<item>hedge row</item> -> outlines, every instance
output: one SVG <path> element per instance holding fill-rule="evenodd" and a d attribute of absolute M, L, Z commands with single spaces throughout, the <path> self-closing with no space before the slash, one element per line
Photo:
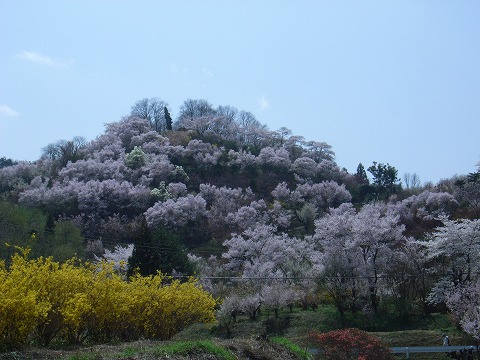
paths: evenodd
<path fill-rule="evenodd" d="M 5 261 L 0 261 L 0 348 L 7 349 L 15 348 L 31 342 L 47 346 L 52 340 L 68 343 L 105 342 L 116 340 L 131 340 L 142 338 L 167 339 L 186 326 L 195 322 L 209 322 L 215 320 L 214 310 L 216 303 L 212 296 L 197 285 L 193 279 L 183 283 L 167 278 L 161 274 L 147 277 L 136 275 L 126 280 L 116 273 L 111 264 L 105 263 L 92 265 L 73 259 L 63 263 L 54 262 L 51 258 L 28 259 L 28 250 L 15 254 L 7 267 Z"/>

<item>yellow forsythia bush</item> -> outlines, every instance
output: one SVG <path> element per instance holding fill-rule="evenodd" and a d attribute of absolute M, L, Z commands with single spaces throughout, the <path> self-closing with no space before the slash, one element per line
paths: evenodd
<path fill-rule="evenodd" d="M 22 254 L 16 254 L 12 257 L 10 265 L 0 262 L 0 349 L 15 348 L 29 342 L 36 342 L 45 345 L 54 340 L 71 343 L 137 339 L 141 337 L 148 338 L 167 339 L 186 326 L 195 322 L 214 322 L 214 309 L 216 302 L 211 295 L 198 286 L 192 278 L 187 282 L 171 281 L 161 274 L 145 277 L 138 275 L 126 280 L 116 273 L 112 264 L 104 263 L 99 265 L 83 264 L 74 259 L 61 264 L 49 258 L 28 259 L 28 250 Z"/>
<path fill-rule="evenodd" d="M 29 280 L 22 270 L 12 266 L 11 270 L 7 270 L 3 261 L 0 264 L 0 348 L 7 348 L 15 346 L 24 342 L 27 337 L 33 332 L 41 319 L 45 318 L 48 310 L 48 305 L 40 301 L 37 296 L 37 292 L 29 287 Z"/>

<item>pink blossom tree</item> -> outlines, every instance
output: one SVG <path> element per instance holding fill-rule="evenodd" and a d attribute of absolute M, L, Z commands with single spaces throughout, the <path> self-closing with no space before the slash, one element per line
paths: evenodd
<path fill-rule="evenodd" d="M 455 316 L 458 322 L 464 331 L 473 337 L 478 341 L 480 341 L 480 278 L 476 281 L 468 284 L 458 286 L 448 294 L 446 304 Z"/>
<path fill-rule="evenodd" d="M 449 295 L 453 289 L 460 288 L 478 280 L 480 276 L 480 220 L 471 220 L 465 219 L 455 220 L 451 220 L 445 217 L 439 217 L 444 226 L 437 227 L 430 237 L 430 238 L 423 242 L 427 248 L 429 260 L 433 262 L 435 271 L 443 276 L 434 286 L 429 296 L 430 303 L 446 303 Z"/>
<path fill-rule="evenodd" d="M 221 256 L 227 261 L 226 268 L 236 273 L 246 277 L 260 277 L 267 278 L 271 277 L 280 278 L 291 278 L 312 277 L 319 273 L 323 266 L 320 258 L 318 252 L 314 250 L 313 243 L 281 233 L 276 234 L 276 228 L 270 225 L 263 225 L 259 224 L 254 227 L 246 230 L 241 235 L 236 235 L 222 243 L 227 247 L 227 251 Z"/>
<path fill-rule="evenodd" d="M 280 170 L 288 170 L 291 165 L 291 161 L 287 150 L 283 148 L 276 149 L 271 147 L 265 147 L 261 149 L 260 153 L 257 158 L 257 163 L 265 167 L 274 168 Z"/>
<path fill-rule="evenodd" d="M 120 139 L 122 146 L 128 153 L 136 146 L 132 143 L 132 139 L 137 136 L 148 133 L 152 129 L 147 119 L 143 119 L 136 117 L 127 117 L 118 122 L 110 123 L 106 125 L 106 130 L 104 135 L 111 140 L 114 139 Z"/>
<path fill-rule="evenodd" d="M 189 195 L 175 199 L 169 199 L 164 202 L 160 201 L 156 202 L 152 207 L 146 210 L 145 214 L 147 222 L 150 227 L 154 227 L 161 225 L 173 230 L 179 230 L 184 227 L 195 227 L 195 225 L 205 221 L 207 213 L 206 202 L 200 194 L 195 196 L 190 194 Z"/>
<path fill-rule="evenodd" d="M 128 269 L 128 260 L 132 255 L 134 244 L 130 244 L 126 246 L 116 245 L 112 251 L 105 249 L 104 254 L 100 257 L 95 255 L 96 262 L 100 262 L 105 261 L 113 264 L 115 269 L 121 273 L 125 275 Z"/>
<path fill-rule="evenodd" d="M 399 223 L 399 216 L 388 211 L 384 204 L 367 204 L 357 214 L 351 205 L 345 204 L 341 206 L 336 210 L 330 210 L 330 214 L 316 221 L 316 229 L 313 239 L 318 247 L 322 249 L 326 258 L 334 261 L 325 267 L 334 273 L 341 274 L 351 273 L 356 280 L 362 279 L 362 289 L 373 311 L 377 312 L 378 306 L 379 283 L 382 274 L 386 271 L 392 259 L 403 245 L 404 238 L 403 234 L 404 226 Z M 339 280 L 344 281 L 347 286 L 353 286 L 343 275 L 339 277 L 331 276 L 335 281 Z"/>

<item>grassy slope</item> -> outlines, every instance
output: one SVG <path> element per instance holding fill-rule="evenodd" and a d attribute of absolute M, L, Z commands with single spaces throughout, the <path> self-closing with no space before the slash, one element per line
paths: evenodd
<path fill-rule="evenodd" d="M 335 309 L 330 306 L 322 306 L 316 311 L 303 311 L 298 309 L 291 313 L 287 311 L 281 313 L 280 320 L 274 321 L 273 314 L 263 313 L 259 320 L 252 321 L 246 317 L 240 317 L 232 326 L 233 338 L 227 339 L 224 332 L 213 324 L 194 324 L 178 334 L 169 342 L 141 341 L 127 344 L 103 345 L 87 348 L 60 350 L 32 349 L 21 352 L 0 355 L 0 359 L 50 359 L 87 360 L 118 359 L 129 360 L 179 359 L 249 359 L 253 358 L 264 359 L 300 359 L 303 358 L 288 349 L 289 341 L 304 349 L 309 345 L 305 343 L 305 336 L 311 331 L 323 332 L 343 327 L 356 327 L 373 330 L 370 332 L 379 338 L 388 346 L 432 346 L 441 345 L 443 332 L 447 332 L 453 344 L 465 344 L 473 342 L 452 326 L 447 315 L 438 314 L 404 323 L 386 317 L 373 320 L 360 315 L 341 319 Z M 410 359 L 429 359 L 436 360 L 447 359 L 444 354 L 411 355 Z M 270 337 L 279 336 L 282 338 L 268 341 L 262 340 L 267 331 Z"/>
<path fill-rule="evenodd" d="M 472 340 L 453 326 L 448 315 L 442 314 L 432 314 L 431 316 L 413 319 L 407 322 L 402 322 L 397 319 L 385 317 L 374 320 L 360 315 L 354 317 L 350 316 L 345 319 L 341 319 L 335 309 L 330 306 L 324 306 L 315 312 L 298 310 L 291 313 L 283 312 L 280 317 L 289 319 L 288 324 L 283 331 L 278 331 L 280 335 L 304 347 L 308 346 L 305 342 L 305 335 L 312 331 L 324 332 L 335 329 L 349 327 L 356 327 L 366 329 L 373 335 L 377 337 L 387 346 L 438 346 L 442 344 L 442 333 L 448 333 L 453 345 L 473 344 Z M 232 327 L 232 331 L 234 339 L 254 339 L 266 332 L 266 319 L 273 318 L 267 314 L 263 314 L 262 319 L 256 321 L 252 321 L 245 317 L 241 317 Z M 175 336 L 175 340 L 196 339 L 220 339 L 223 335 L 210 326 L 197 324 L 183 331 Z M 443 354 L 411 354 L 409 359 L 429 359 L 433 360 L 450 359 Z"/>

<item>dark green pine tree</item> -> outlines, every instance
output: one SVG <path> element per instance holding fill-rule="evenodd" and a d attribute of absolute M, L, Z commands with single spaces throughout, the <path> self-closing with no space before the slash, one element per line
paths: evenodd
<path fill-rule="evenodd" d="M 358 182 L 364 184 L 368 184 L 369 182 L 366 171 L 362 163 L 358 163 L 360 164 L 357 166 L 356 174 L 355 176 Z"/>
<path fill-rule="evenodd" d="M 171 116 L 166 106 L 164 108 L 164 115 L 166 123 L 166 129 L 168 130 L 172 130 L 172 124 L 173 124 Z"/>
<path fill-rule="evenodd" d="M 193 267 L 188 258 L 186 249 L 181 242 L 178 237 L 163 228 L 159 228 L 152 232 L 148 227 L 145 219 L 143 219 L 139 233 L 135 239 L 133 252 L 128 262 L 129 268 L 128 275 L 131 276 L 137 271 L 143 276 L 153 275 L 160 271 L 165 274 L 171 274 L 173 270 L 190 276 L 193 272 Z"/>
<path fill-rule="evenodd" d="M 398 193 L 401 189 L 401 185 L 400 180 L 397 176 L 398 172 L 396 168 L 388 164 L 378 163 L 374 161 L 372 166 L 367 169 L 372 175 L 373 179 L 372 183 L 376 197 L 376 200 L 384 200 L 393 194 Z"/>
<path fill-rule="evenodd" d="M 162 228 L 156 230 L 154 237 L 156 245 L 160 248 L 161 258 L 159 269 L 162 273 L 169 274 L 174 270 L 186 275 L 193 275 L 193 266 L 189 260 L 187 254 L 187 250 L 178 236 Z"/>
<path fill-rule="evenodd" d="M 153 235 L 149 228 L 145 218 L 142 218 L 140 230 L 134 239 L 134 248 L 131 256 L 128 261 L 128 276 L 130 276 L 137 272 L 143 276 L 151 275 L 156 273 L 160 262 L 160 255 L 158 249 L 155 249 Z"/>

